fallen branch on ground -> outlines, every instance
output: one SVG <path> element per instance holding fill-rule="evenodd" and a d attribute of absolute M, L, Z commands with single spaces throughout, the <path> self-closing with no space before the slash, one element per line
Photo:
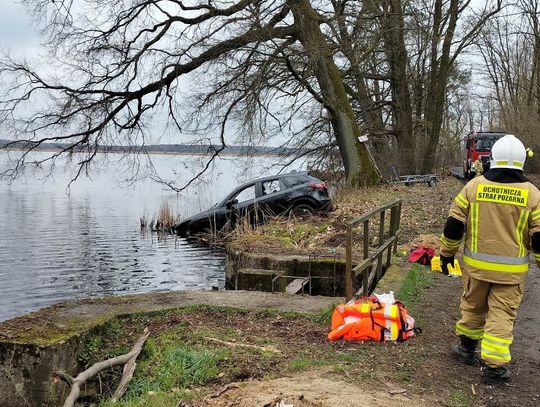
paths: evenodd
<path fill-rule="evenodd" d="M 234 342 L 231 342 L 210 337 L 204 337 L 204 339 L 218 343 L 224 345 L 235 347 L 253 348 L 267 352 L 282 353 L 279 350 L 271 346 L 266 347 L 255 345 L 238 343 Z"/>
<path fill-rule="evenodd" d="M 125 364 L 124 371 L 118 387 L 113 396 L 113 402 L 123 395 L 132 376 L 136 365 L 135 361 L 142 349 L 150 333 L 147 327 L 145 328 L 142 335 L 137 341 L 129 353 L 108 359 L 104 361 L 96 363 L 86 370 L 80 373 L 74 378 L 72 378 L 64 372 L 55 372 L 53 375 L 67 382 L 71 382 L 71 390 L 62 407 L 73 407 L 80 395 L 80 389 L 83 384 L 105 369 Z"/>
<path fill-rule="evenodd" d="M 209 398 L 216 398 L 221 396 L 222 394 L 231 389 L 235 389 L 238 388 L 238 385 L 234 384 L 227 384 L 220 389 L 218 390 L 208 397 Z"/>

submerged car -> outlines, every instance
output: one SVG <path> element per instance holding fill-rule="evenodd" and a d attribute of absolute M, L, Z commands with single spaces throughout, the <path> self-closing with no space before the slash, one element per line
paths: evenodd
<path fill-rule="evenodd" d="M 181 221 L 174 226 L 176 233 L 182 237 L 188 237 L 200 233 L 217 233 L 233 229 L 240 219 L 246 219 L 251 224 L 263 223 L 268 217 L 286 214 L 292 214 L 296 216 L 302 216 L 331 209 L 331 202 L 326 185 L 323 181 L 311 176 L 306 172 L 294 172 L 285 174 L 266 177 L 251 181 L 240 186 L 230 193 L 225 199 L 208 210 Z"/>

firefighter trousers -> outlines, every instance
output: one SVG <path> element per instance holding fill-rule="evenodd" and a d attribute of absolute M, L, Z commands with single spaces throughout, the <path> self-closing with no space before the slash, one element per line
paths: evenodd
<path fill-rule="evenodd" d="M 500 367 L 505 365 L 511 360 L 510 349 L 513 339 L 513 327 L 517 312 L 523 296 L 523 287 L 524 283 L 512 285 L 492 283 L 475 279 L 464 272 L 463 277 L 463 292 L 460 304 L 461 318 L 456 325 L 456 331 L 458 335 L 481 341 L 481 358 L 485 364 L 491 367 Z"/>

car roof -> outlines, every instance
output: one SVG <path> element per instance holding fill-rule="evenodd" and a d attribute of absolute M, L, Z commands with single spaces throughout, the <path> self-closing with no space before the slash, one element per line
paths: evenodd
<path fill-rule="evenodd" d="M 268 180 L 272 180 L 285 178 L 297 176 L 299 175 L 304 176 L 309 176 L 309 172 L 307 171 L 302 171 L 300 172 L 291 172 L 283 174 L 280 174 L 254 179 L 240 185 L 236 188 L 235 189 L 258 182 L 263 182 Z"/>

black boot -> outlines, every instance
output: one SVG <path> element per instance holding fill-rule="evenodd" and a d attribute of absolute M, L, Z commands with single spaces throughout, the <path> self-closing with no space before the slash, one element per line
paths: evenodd
<path fill-rule="evenodd" d="M 452 352 L 456 359 L 461 362 L 470 365 L 476 364 L 476 358 L 475 351 L 478 341 L 464 336 L 459 336 L 460 342 L 452 348 Z"/>
<path fill-rule="evenodd" d="M 511 379 L 510 371 L 504 366 L 495 368 L 487 366 L 483 366 L 481 372 L 482 370 L 482 378 L 483 383 L 488 384 L 499 384 L 509 382 Z"/>

